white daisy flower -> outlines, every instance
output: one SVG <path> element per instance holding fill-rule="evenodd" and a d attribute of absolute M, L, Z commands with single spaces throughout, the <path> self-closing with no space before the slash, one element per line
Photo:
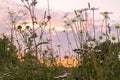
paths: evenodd
<path fill-rule="evenodd" d="M 78 9 L 74 11 L 81 13 L 85 10 L 83 9 Z"/>
<path fill-rule="evenodd" d="M 108 12 L 107 11 L 99 13 L 103 15 L 105 19 L 110 19 L 109 14 L 112 14 L 112 12 Z"/>
<path fill-rule="evenodd" d="M 93 48 L 95 48 L 96 44 L 94 41 L 88 41 L 87 43 L 88 47 Z"/>
<path fill-rule="evenodd" d="M 108 37 L 110 38 L 108 39 L 112 42 L 111 43 L 115 44 L 113 43 L 118 43 L 118 39 L 117 36 L 112 35 Z"/>
<path fill-rule="evenodd" d="M 40 21 L 39 24 L 41 26 L 46 26 L 47 25 L 46 21 L 42 20 L 44 21 Z"/>
<path fill-rule="evenodd" d="M 72 26 L 72 22 L 71 19 L 67 18 L 64 22 L 65 22 L 65 26 L 64 24 L 65 28 L 68 28 Z"/>
<path fill-rule="evenodd" d="M 73 23 L 77 22 L 77 18 L 75 17 L 73 18 L 71 18 L 71 22 Z"/>
<path fill-rule="evenodd" d="M 63 18 L 65 18 L 71 13 L 68 12 L 66 12 Z"/>
<path fill-rule="evenodd" d="M 84 9 L 80 9 L 74 10 L 77 12 L 81 13 L 85 11 L 89 10 L 89 8 L 82 8 Z"/>
<path fill-rule="evenodd" d="M 92 7 L 92 8 L 89 9 L 91 10 L 98 10 L 99 8 Z"/>
<path fill-rule="evenodd" d="M 83 30 L 78 30 L 77 32 L 78 36 L 83 36 L 84 32 Z"/>
<path fill-rule="evenodd" d="M 77 21 L 84 20 L 83 15 L 84 14 L 80 13 L 76 15 L 76 17 Z"/>
<path fill-rule="evenodd" d="M 120 29 L 120 23 L 115 23 L 117 24 L 113 24 L 112 27 L 116 29 Z"/>
<path fill-rule="evenodd" d="M 106 40 L 106 36 L 104 35 L 100 35 L 99 34 L 98 39 L 100 42 L 105 42 Z"/>
<path fill-rule="evenodd" d="M 119 53 L 118 58 L 120 61 L 120 55 Z"/>

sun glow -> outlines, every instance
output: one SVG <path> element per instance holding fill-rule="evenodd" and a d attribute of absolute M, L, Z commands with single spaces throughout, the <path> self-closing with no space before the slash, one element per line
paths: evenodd
<path fill-rule="evenodd" d="M 57 66 L 70 67 L 78 67 L 79 65 L 79 63 L 77 59 L 73 59 L 67 58 L 69 59 L 60 59 L 56 60 L 53 62 L 52 62 L 49 60 L 48 59 L 45 63 L 44 60 L 40 59 L 37 59 L 40 61 L 38 63 L 44 64 L 51 67 L 53 66 Z M 23 53 L 21 54 L 17 54 L 18 59 L 20 62 L 24 62 L 24 54 Z"/>

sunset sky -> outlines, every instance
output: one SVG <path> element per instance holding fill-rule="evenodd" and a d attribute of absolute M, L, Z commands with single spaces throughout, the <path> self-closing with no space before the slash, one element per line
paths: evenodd
<path fill-rule="evenodd" d="M 97 24 L 100 25 L 101 21 L 103 18 L 103 16 L 99 13 L 102 12 L 106 11 L 111 12 L 112 12 L 114 13 L 110 15 L 111 21 L 112 22 L 120 22 L 120 8 L 119 10 L 120 6 L 120 0 L 49 0 L 50 4 L 50 8 L 52 19 L 52 26 L 56 27 L 57 32 L 58 30 L 58 35 L 61 39 L 62 36 L 61 42 L 62 40 L 63 44 L 66 44 L 66 39 L 64 34 L 63 33 L 64 28 L 63 17 L 66 12 L 70 12 L 70 13 L 74 12 L 74 10 L 80 9 L 88 7 L 88 1 L 91 5 L 91 7 L 95 7 L 100 9 L 96 11 L 95 12 L 95 19 Z M 9 22 L 8 13 L 7 14 L 8 10 L 7 7 L 8 9 L 8 7 L 13 10 L 17 11 L 21 9 L 24 9 L 23 5 L 21 1 L 22 0 L 0 0 L 0 34 L 3 33 L 11 34 L 10 33 L 10 29 L 6 23 Z M 43 16 L 46 9 L 47 12 L 47 0 L 37 0 L 38 2 L 38 4 L 36 6 L 36 15 L 40 21 Z M 57 43 L 57 36 L 53 34 L 54 38 L 54 42 Z M 101 30 L 99 28 L 99 26 L 96 27 L 98 28 L 97 31 Z M 28 21 L 30 20 L 28 19 L 23 19 Z M 67 47 L 67 45 L 63 46 L 66 47 Z M 98 23 L 97 21 L 98 19 Z M 69 33 L 71 33 L 70 31 Z M 73 37 L 72 35 L 71 37 Z M 72 39 L 71 41 L 73 41 Z M 74 47 L 74 44 L 73 45 Z"/>
<path fill-rule="evenodd" d="M 96 24 L 99 25 L 100 25 L 103 18 L 103 16 L 99 13 L 102 12 L 106 11 L 111 12 L 113 12 L 113 14 L 110 14 L 111 22 L 113 21 L 115 22 L 119 22 L 120 20 L 120 11 L 119 6 L 120 0 L 49 0 L 50 5 L 50 9 L 52 18 L 52 24 L 55 28 L 56 26 L 57 31 L 63 31 L 64 29 L 63 17 L 66 12 L 74 13 L 74 10 L 85 8 L 89 7 L 88 6 L 88 2 L 90 3 L 91 7 L 93 7 L 100 8 L 96 11 L 95 12 L 95 16 Z M 9 21 L 8 14 L 8 7 L 12 10 L 19 11 L 17 10 L 25 9 L 22 4 L 21 0 L 0 0 L 0 33 L 9 33 L 10 28 L 5 24 Z M 38 4 L 36 6 L 36 14 L 38 18 L 38 20 L 41 20 L 42 16 L 43 18 L 44 12 L 45 11 L 47 11 L 47 0 L 37 0 L 38 2 Z M 30 20 L 28 19 L 23 19 L 28 21 Z M 98 19 L 98 23 L 97 21 Z"/>
<path fill-rule="evenodd" d="M 120 15 L 120 9 L 119 9 L 120 7 L 119 6 L 120 0 L 49 0 L 50 4 L 51 13 L 53 14 L 52 17 L 53 15 L 52 20 L 53 18 L 53 23 L 62 25 L 61 21 L 60 23 L 62 17 L 63 17 L 65 12 L 73 12 L 74 10 L 88 7 L 88 1 L 91 5 L 91 7 L 96 7 L 100 9 L 96 11 L 96 16 L 97 14 L 96 18 L 99 17 L 100 17 L 100 19 L 104 18 L 98 13 L 105 11 L 112 12 L 115 14 L 110 15 L 111 19 L 114 20 L 118 21 L 120 18 L 119 13 Z M 3 32 L 5 32 L 7 28 L 4 26 L 6 26 L 3 20 L 4 17 L 6 19 L 8 16 L 7 12 L 7 8 L 9 7 L 14 10 L 17 10 L 23 8 L 22 5 L 21 0 L 0 0 L 0 25 L 5 27 L 0 27 L 0 31 Z M 41 11 L 41 13 L 39 12 L 40 13 L 35 13 L 38 14 L 43 16 L 44 11 L 47 10 L 47 0 L 38 0 L 37 9 L 39 11 Z M 56 21 L 57 20 L 59 21 Z M 57 22 L 54 22 L 55 21 Z"/>

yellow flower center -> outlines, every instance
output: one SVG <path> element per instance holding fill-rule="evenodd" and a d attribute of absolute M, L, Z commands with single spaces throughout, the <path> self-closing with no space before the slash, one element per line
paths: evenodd
<path fill-rule="evenodd" d="M 80 14 L 79 14 L 75 17 L 80 17 Z"/>
<path fill-rule="evenodd" d="M 83 31 L 78 32 L 81 34 L 79 35 L 83 35 Z"/>
<path fill-rule="evenodd" d="M 101 36 L 99 36 L 99 40 L 102 40 L 104 38 Z"/>
<path fill-rule="evenodd" d="M 61 45 L 57 45 L 57 47 L 61 47 Z"/>
<path fill-rule="evenodd" d="M 70 26 L 70 24 L 68 23 L 65 25 Z"/>
<path fill-rule="evenodd" d="M 23 22 L 23 25 L 26 25 L 27 23 L 28 22 Z"/>
<path fill-rule="evenodd" d="M 41 21 L 41 26 L 43 26 L 47 25 L 47 24 L 44 20 L 42 23 Z"/>
<path fill-rule="evenodd" d="M 104 12 L 104 14 L 108 14 L 110 12 Z"/>
<path fill-rule="evenodd" d="M 12 20 L 12 23 L 15 23 L 16 21 L 17 20 Z"/>
<path fill-rule="evenodd" d="M 74 19 L 72 19 L 72 22 L 76 22 L 76 20 Z"/>
<path fill-rule="evenodd" d="M 120 26 L 118 25 L 116 25 L 115 28 L 118 29 L 120 28 Z"/>
<path fill-rule="evenodd" d="M 114 36 L 112 36 L 112 40 L 116 40 L 116 37 Z"/>
<path fill-rule="evenodd" d="M 92 47 L 93 45 L 93 43 L 88 44 Z"/>

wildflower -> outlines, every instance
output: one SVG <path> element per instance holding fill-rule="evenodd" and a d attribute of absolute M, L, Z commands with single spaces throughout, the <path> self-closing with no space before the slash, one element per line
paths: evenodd
<path fill-rule="evenodd" d="M 109 39 L 110 39 L 111 43 L 118 43 L 118 38 L 116 36 L 112 35 L 111 35 Z"/>
<path fill-rule="evenodd" d="M 120 29 L 120 24 L 118 23 L 114 24 L 111 26 L 116 29 Z"/>
<path fill-rule="evenodd" d="M 58 44 L 57 47 L 60 48 L 61 46 L 62 45 Z"/>
<path fill-rule="evenodd" d="M 79 9 L 75 11 L 81 13 L 84 11 L 86 11 L 90 9 L 88 8 L 82 8 L 84 9 Z"/>
<path fill-rule="evenodd" d="M 13 24 L 17 22 L 16 21 L 15 19 L 13 20 L 12 21 Z"/>
<path fill-rule="evenodd" d="M 28 22 L 24 22 L 21 24 L 25 25 L 29 23 Z"/>
<path fill-rule="evenodd" d="M 70 26 L 72 25 L 68 23 L 64 25 L 66 29 L 67 28 L 72 27 Z"/>
<path fill-rule="evenodd" d="M 74 11 L 81 13 L 85 10 L 81 9 L 79 9 Z"/>
<path fill-rule="evenodd" d="M 95 10 L 98 10 L 99 8 L 92 7 L 92 8 L 89 9 L 93 11 Z"/>
<path fill-rule="evenodd" d="M 25 28 L 28 30 L 29 28 L 30 30 L 30 26 L 27 25 Z"/>
<path fill-rule="evenodd" d="M 88 47 L 93 48 L 95 48 L 96 45 L 94 41 L 88 41 L 87 43 Z"/>
<path fill-rule="evenodd" d="M 88 9 L 79 9 L 74 11 L 79 12 L 76 14 L 76 18 L 79 20 L 84 20 L 83 15 L 83 11 L 86 11 Z"/>
<path fill-rule="evenodd" d="M 67 16 L 71 13 L 66 12 L 63 18 L 67 18 Z"/>
<path fill-rule="evenodd" d="M 110 19 L 109 14 L 112 14 L 112 12 L 108 12 L 107 11 L 99 13 L 103 15 L 105 19 Z"/>
<path fill-rule="evenodd" d="M 76 18 L 77 21 L 84 20 L 83 18 L 83 14 L 78 14 L 77 13 Z"/>
<path fill-rule="evenodd" d="M 65 23 L 64 27 L 65 25 L 65 28 L 68 28 L 72 26 L 72 22 L 71 19 L 66 18 L 68 19 L 64 21 Z"/>
<path fill-rule="evenodd" d="M 84 33 L 83 30 L 78 30 L 78 36 L 83 36 Z"/>
<path fill-rule="evenodd" d="M 106 40 L 106 36 L 104 35 L 100 35 L 98 38 L 100 42 L 105 42 Z"/>
<path fill-rule="evenodd" d="M 71 18 L 71 22 L 74 23 L 77 21 L 77 18 Z"/>
<path fill-rule="evenodd" d="M 120 55 L 119 53 L 118 58 L 120 61 Z"/>
<path fill-rule="evenodd" d="M 39 24 L 41 25 L 39 26 L 46 26 L 47 24 L 47 22 L 43 21 L 42 20 Z"/>
<path fill-rule="evenodd" d="M 23 26 L 19 25 L 18 24 L 17 29 L 21 30 L 23 28 L 21 27 Z"/>

